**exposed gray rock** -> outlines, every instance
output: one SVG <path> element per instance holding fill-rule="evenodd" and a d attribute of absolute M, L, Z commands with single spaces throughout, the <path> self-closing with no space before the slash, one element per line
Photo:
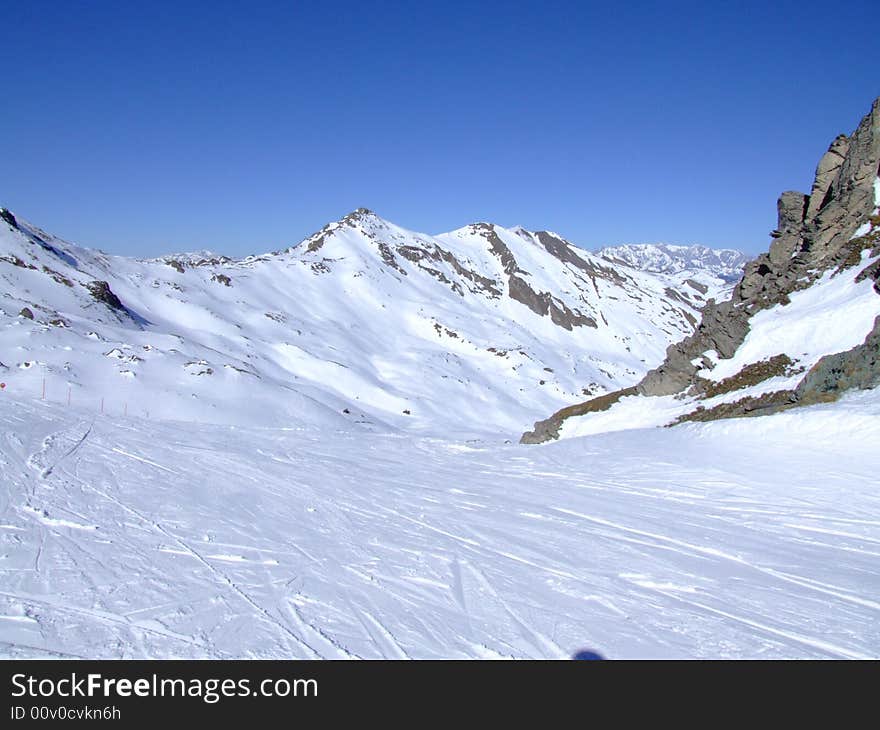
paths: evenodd
<path fill-rule="evenodd" d="M 485 223 L 472 224 L 472 229 L 480 235 L 487 239 L 490 245 L 490 249 L 494 255 L 498 257 L 506 274 L 511 275 L 521 272 L 526 273 L 521 270 L 515 258 L 510 250 L 497 234 L 493 225 Z"/>
<path fill-rule="evenodd" d="M 109 285 L 106 281 L 93 281 L 85 285 L 95 300 L 103 303 L 112 309 L 121 312 L 127 313 L 126 309 L 115 293 L 111 289 Z"/>
<path fill-rule="evenodd" d="M 4 220 L 6 223 L 14 229 L 18 230 L 18 225 L 17 221 L 15 217 L 8 209 L 4 208 L 0 208 L 0 219 Z"/>
<path fill-rule="evenodd" d="M 626 278 L 614 267 L 600 265 L 590 260 L 586 260 L 577 253 L 577 247 L 556 235 L 546 231 L 538 231 L 534 235 L 539 243 L 552 255 L 561 261 L 574 266 L 584 272 L 592 281 L 595 287 L 597 278 L 604 279 L 618 285 L 626 282 Z M 619 264 L 628 265 L 627 261 L 620 261 Z"/>
<path fill-rule="evenodd" d="M 771 235 L 776 240 L 771 244 L 768 256 L 771 263 L 778 266 L 787 263 L 798 248 L 801 242 L 800 236 L 805 218 L 806 210 L 809 203 L 809 196 L 796 191 L 787 191 L 782 194 L 777 202 L 777 228 Z"/>
<path fill-rule="evenodd" d="M 849 138 L 844 135 L 840 135 L 832 142 L 829 149 L 821 159 L 817 167 L 806 213 L 805 218 L 810 219 L 814 217 L 825 204 L 832 184 L 837 173 L 844 162 L 849 146 Z"/>
<path fill-rule="evenodd" d="M 549 297 L 541 295 L 534 291 L 524 280 L 512 274 L 509 278 L 509 293 L 511 298 L 529 307 L 532 311 L 541 316 L 547 316 L 549 309 Z"/>
<path fill-rule="evenodd" d="M 571 264 L 587 273 L 592 273 L 593 267 L 576 253 L 571 245 L 551 233 L 544 231 L 538 231 L 535 235 L 537 239 L 541 244 L 549 253 L 565 263 Z"/>
<path fill-rule="evenodd" d="M 880 317 L 876 317 L 873 329 L 863 343 L 847 351 L 824 356 L 815 364 L 793 390 L 779 390 L 756 396 L 750 396 L 731 402 L 719 404 L 712 408 L 698 407 L 693 411 L 680 417 L 675 423 L 691 421 L 707 421 L 729 418 L 770 415 L 799 406 L 835 401 L 844 391 L 855 389 L 871 389 L 880 385 Z M 768 371 L 773 369 L 772 361 L 767 363 Z"/>
<path fill-rule="evenodd" d="M 597 397 L 586 402 L 567 407 L 562 409 L 543 421 L 536 422 L 532 431 L 524 433 L 519 442 L 523 444 L 538 444 L 559 438 L 559 430 L 567 418 L 585 415 L 589 413 L 598 412 L 607 410 L 623 397 L 636 395 L 636 388 L 627 388 Z"/>
<path fill-rule="evenodd" d="M 875 320 L 873 328 L 863 343 L 847 351 L 833 354 L 823 357 L 814 365 L 795 389 L 797 399 L 800 404 L 806 404 L 825 401 L 831 396 L 835 397 L 844 391 L 851 389 L 871 389 L 880 385 L 880 315 Z"/>
<path fill-rule="evenodd" d="M 19 316 L 30 320 L 34 320 L 34 315 L 31 309 L 27 307 L 25 307 L 20 310 Z"/>
<path fill-rule="evenodd" d="M 747 334 L 749 313 L 746 307 L 735 305 L 729 301 L 718 304 L 710 300 L 702 311 L 702 319 L 693 335 L 667 348 L 665 362 L 647 374 L 637 387 L 641 394 L 649 396 L 670 395 L 686 390 L 696 382 L 696 372 L 702 366 L 693 364 L 705 351 L 714 350 L 723 358 L 731 358 Z"/>
<path fill-rule="evenodd" d="M 710 408 L 699 406 L 692 412 L 682 415 L 670 425 L 675 425 L 689 421 L 706 422 L 721 419 L 770 415 L 797 406 L 797 399 L 793 390 L 780 390 L 764 394 L 760 396 L 748 396 L 732 402 L 725 402 Z"/>
<path fill-rule="evenodd" d="M 562 302 L 557 300 L 547 292 L 537 292 L 529 286 L 527 282 L 518 276 L 509 275 L 509 293 L 511 298 L 529 307 L 532 311 L 541 316 L 549 316 L 554 323 L 570 331 L 576 326 L 586 326 L 594 328 L 598 326 L 594 319 L 571 309 Z"/>
<path fill-rule="evenodd" d="M 502 296 L 501 283 L 493 279 L 482 275 L 462 265 L 452 253 L 438 247 L 437 254 L 441 259 L 452 266 L 456 273 L 468 280 L 474 285 L 471 291 L 479 291 L 488 294 L 491 298 L 496 298 Z"/>
<path fill-rule="evenodd" d="M 383 261 L 386 265 L 396 270 L 405 276 L 408 275 L 406 271 L 398 262 L 391 248 L 386 242 L 380 240 L 376 242 Z"/>
<path fill-rule="evenodd" d="M 692 279 L 686 279 L 684 283 L 700 293 L 704 295 L 708 292 L 708 286 Z"/>

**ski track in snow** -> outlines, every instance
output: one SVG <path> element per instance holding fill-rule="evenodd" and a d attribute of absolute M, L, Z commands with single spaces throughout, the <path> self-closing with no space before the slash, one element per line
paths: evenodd
<path fill-rule="evenodd" d="M 390 658 L 487 657 L 561 658 L 588 647 L 611 657 L 759 657 L 863 658 L 880 656 L 880 494 L 876 490 L 877 457 L 866 447 L 877 432 L 799 447 L 797 433 L 768 440 L 751 418 L 732 439 L 730 426 L 629 431 L 528 448 L 486 441 L 468 444 L 382 433 L 250 429 L 103 417 L 85 421 L 66 409 L 9 399 L 0 415 L 0 655 L 11 657 L 213 657 Z"/>

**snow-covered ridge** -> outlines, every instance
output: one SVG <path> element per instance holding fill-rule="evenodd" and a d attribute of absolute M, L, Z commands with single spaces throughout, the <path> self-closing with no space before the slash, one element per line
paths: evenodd
<path fill-rule="evenodd" d="M 213 422 L 365 428 L 386 424 L 407 428 L 517 433 L 539 414 L 576 399 L 631 384 L 660 361 L 668 344 L 691 331 L 708 294 L 703 288 L 619 266 L 574 246 L 557 235 L 479 223 L 437 237 L 409 231 L 361 208 L 288 249 L 235 260 L 202 252 L 140 261 L 75 246 L 9 214 L 0 223 L 0 341 L 3 347 L 0 371 L 10 390 L 40 396 L 45 378 L 48 398 L 86 406 L 159 417 Z"/>

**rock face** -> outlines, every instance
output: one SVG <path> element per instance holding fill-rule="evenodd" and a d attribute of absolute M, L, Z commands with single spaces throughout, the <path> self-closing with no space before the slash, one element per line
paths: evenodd
<path fill-rule="evenodd" d="M 795 391 L 796 401 L 801 404 L 806 404 L 824 401 L 846 390 L 853 389 L 868 389 L 880 386 L 880 315 L 864 343 L 844 352 L 830 355 L 823 358 L 811 369 L 799 384 Z"/>
<path fill-rule="evenodd" d="M 844 262 L 859 244 L 851 240 L 858 227 L 872 215 L 874 207 L 874 185 L 880 163 L 880 98 L 851 137 L 837 137 L 823 157 L 818 167 L 810 196 L 791 191 L 783 193 L 778 202 L 778 227 L 771 235 L 774 239 L 769 251 L 746 265 L 743 280 L 735 287 L 730 301 L 709 305 L 704 309 L 702 321 L 694 335 L 670 347 L 665 362 L 647 375 L 637 388 L 643 395 L 669 395 L 680 391 L 693 384 L 698 367 L 691 362 L 702 353 L 714 349 L 723 358 L 730 358 L 742 343 L 749 330 L 749 320 L 756 312 L 779 303 L 785 303 L 792 292 L 809 286 L 825 271 Z"/>
<path fill-rule="evenodd" d="M 880 217 L 875 212 L 880 162 L 880 102 L 879 98 L 851 136 L 838 135 L 819 162 L 810 195 L 790 190 L 782 194 L 777 202 L 778 222 L 769 251 L 746 264 L 743 277 L 726 302 L 709 302 L 702 311 L 702 318 L 694 334 L 669 347 L 664 362 L 645 376 L 635 389 L 642 396 L 688 395 L 705 396 L 708 383 L 696 374 L 706 366 L 705 353 L 714 351 L 721 360 L 733 357 L 748 335 L 752 317 L 772 306 L 788 304 L 791 293 L 809 288 L 829 271 L 842 271 L 858 264 L 866 250 L 873 256 L 880 255 Z M 864 343 L 852 350 L 824 357 L 805 375 L 801 385 L 782 396 L 767 394 L 768 408 L 775 410 L 827 399 L 848 388 L 874 387 L 880 380 L 877 361 L 877 326 Z M 564 409 L 523 436 L 524 444 L 553 438 L 567 415 Z M 715 417 L 768 412 L 758 403 L 747 402 L 735 407 L 730 402 L 718 407 Z M 870 276 L 876 283 L 880 277 L 878 262 L 858 273 L 856 281 Z M 683 420 L 706 420 L 712 411 L 704 409 Z M 855 236 L 866 224 L 869 232 L 865 235 Z"/>

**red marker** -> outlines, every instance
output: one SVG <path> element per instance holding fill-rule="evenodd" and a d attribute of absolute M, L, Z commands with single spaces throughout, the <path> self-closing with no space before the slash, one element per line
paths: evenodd
<path fill-rule="evenodd" d="M 5 382 L 0 382 L 0 390 L 1 390 L 5 389 L 6 385 Z"/>

